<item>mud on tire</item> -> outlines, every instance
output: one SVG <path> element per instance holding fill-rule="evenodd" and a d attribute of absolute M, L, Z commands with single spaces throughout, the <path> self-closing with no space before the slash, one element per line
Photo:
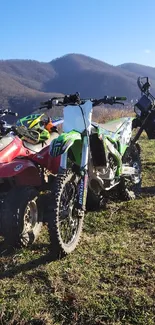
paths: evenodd
<path fill-rule="evenodd" d="M 22 187 L 17 187 L 10 190 L 7 195 L 4 204 L 2 212 L 2 232 L 6 243 L 15 247 L 20 246 L 27 246 L 34 243 L 38 237 L 40 233 L 42 225 L 42 214 L 39 208 L 38 203 L 38 191 L 34 188 L 29 186 L 25 187 L 21 186 Z"/>

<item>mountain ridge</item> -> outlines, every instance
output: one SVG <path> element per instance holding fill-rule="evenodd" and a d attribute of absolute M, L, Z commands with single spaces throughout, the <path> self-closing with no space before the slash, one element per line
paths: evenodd
<path fill-rule="evenodd" d="M 83 54 L 70 53 L 55 59 L 49 62 L 40 62 L 36 60 L 24 60 L 18 59 L 0 60 L 0 107 L 8 107 L 13 110 L 17 110 L 20 115 L 29 114 L 37 106 L 39 106 L 39 102 L 46 100 L 54 95 L 61 94 L 79 92 L 82 97 L 93 97 L 98 98 L 107 95 L 126 96 L 128 99 L 128 103 L 132 99 L 136 100 L 140 93 L 140 92 L 137 86 L 137 77 L 146 75 L 152 80 L 152 92 L 155 92 L 155 68 L 135 63 L 125 63 L 115 66 L 87 55 Z"/>

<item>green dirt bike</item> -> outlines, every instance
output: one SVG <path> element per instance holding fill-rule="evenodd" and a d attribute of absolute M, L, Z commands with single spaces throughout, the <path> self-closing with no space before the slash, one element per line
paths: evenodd
<path fill-rule="evenodd" d="M 105 97 L 101 99 L 91 99 L 87 100 L 81 99 L 78 93 L 74 95 L 69 95 L 62 98 L 53 98 L 49 100 L 49 105 L 64 106 L 64 123 L 63 128 L 64 132 L 51 142 L 50 149 L 50 156 L 55 157 L 61 155 L 60 166 L 59 172 L 56 180 L 53 199 L 51 203 L 51 213 L 48 223 L 50 238 L 52 245 L 52 251 L 56 258 L 72 252 L 77 245 L 81 234 L 86 205 L 89 201 L 95 208 L 104 195 L 112 189 L 119 193 L 121 198 L 129 199 L 133 198 L 139 193 L 141 184 L 141 172 L 140 153 L 138 144 L 130 145 L 131 141 L 133 118 L 131 117 L 121 118 L 117 120 L 103 124 L 92 123 L 92 113 L 93 107 L 102 104 L 124 104 L 121 102 L 127 99 L 124 97 Z"/>

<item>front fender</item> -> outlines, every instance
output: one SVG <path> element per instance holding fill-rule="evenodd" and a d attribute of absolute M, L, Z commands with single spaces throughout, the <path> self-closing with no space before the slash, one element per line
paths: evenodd
<path fill-rule="evenodd" d="M 40 186 L 41 184 L 41 178 L 40 178 L 38 170 L 34 164 L 30 160 L 22 159 L 16 159 L 8 163 L 4 163 L 0 164 L 0 178 L 3 179 L 8 179 L 14 177 L 15 181 L 18 185 L 27 185 Z"/>
<path fill-rule="evenodd" d="M 76 141 L 80 141 L 81 143 L 81 134 L 79 132 L 75 131 L 73 131 L 66 133 L 62 133 L 59 137 L 53 140 L 50 145 L 49 152 L 52 157 L 56 157 L 61 155 L 69 150 L 69 149 Z"/>

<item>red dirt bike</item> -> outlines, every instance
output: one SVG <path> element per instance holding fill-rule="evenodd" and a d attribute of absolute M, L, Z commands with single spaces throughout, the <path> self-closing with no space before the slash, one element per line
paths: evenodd
<path fill-rule="evenodd" d="M 52 139 L 56 138 L 59 134 L 57 129 L 57 125 L 62 124 L 63 120 L 61 118 L 56 121 L 56 124 L 52 119 L 52 127 L 50 131 L 50 136 L 47 141 L 35 144 L 37 132 L 32 130 L 30 132 L 24 127 L 18 127 L 10 125 L 5 121 L 0 120 L 0 214 L 1 232 L 7 244 L 14 246 L 22 245 L 23 247 L 33 243 L 38 238 L 44 219 L 42 217 L 46 215 L 47 209 L 46 197 L 48 201 L 48 192 L 51 188 L 51 184 L 57 173 L 59 166 L 60 158 L 54 160 L 49 154 L 49 145 Z M 0 110 L 0 117 L 8 114 L 15 115 L 15 113 L 5 110 Z"/>

